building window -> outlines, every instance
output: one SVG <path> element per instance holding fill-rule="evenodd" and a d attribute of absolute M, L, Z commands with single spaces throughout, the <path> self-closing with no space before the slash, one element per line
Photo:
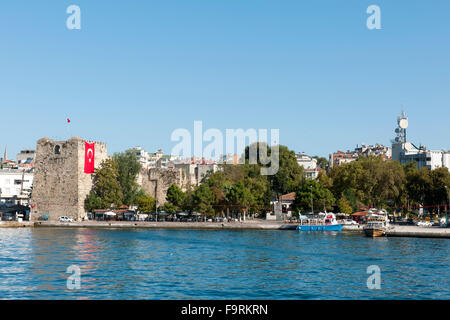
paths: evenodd
<path fill-rule="evenodd" d="M 55 154 L 60 154 L 60 147 L 61 146 L 57 145 L 55 147 Z"/>

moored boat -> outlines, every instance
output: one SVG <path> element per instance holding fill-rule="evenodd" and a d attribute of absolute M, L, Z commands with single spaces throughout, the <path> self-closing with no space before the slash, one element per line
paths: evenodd
<path fill-rule="evenodd" d="M 310 218 L 304 217 L 306 218 L 300 219 L 299 225 L 297 226 L 297 230 L 302 231 L 341 231 L 344 225 L 337 223 L 336 216 L 332 213 L 326 213 L 323 218 Z"/>
<path fill-rule="evenodd" d="M 387 212 L 383 209 L 376 211 L 378 210 L 371 209 L 367 217 L 367 225 L 362 229 L 367 237 L 378 237 L 385 236 L 387 231 L 389 227 L 389 221 Z"/>

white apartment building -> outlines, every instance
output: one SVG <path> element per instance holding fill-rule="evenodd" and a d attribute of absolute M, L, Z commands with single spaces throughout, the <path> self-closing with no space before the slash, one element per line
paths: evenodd
<path fill-rule="evenodd" d="M 415 147 L 412 143 L 408 142 L 404 142 L 404 143 L 393 145 L 394 153 L 393 159 L 401 162 L 399 163 L 406 164 L 412 162 L 416 162 L 419 169 L 425 167 L 431 170 L 436 169 L 440 167 L 446 167 L 450 169 L 450 152 L 442 150 L 427 150 L 425 146 Z"/>
<path fill-rule="evenodd" d="M 316 179 L 319 175 L 321 168 L 318 167 L 317 163 L 317 159 L 314 158 L 309 156 L 304 153 L 298 153 L 296 156 L 297 160 L 297 163 L 304 168 L 304 174 L 305 178 L 310 179 Z"/>
<path fill-rule="evenodd" d="M 158 167 L 158 161 L 163 158 L 164 154 L 162 150 L 161 149 L 154 153 L 150 153 L 139 146 L 129 150 L 127 151 L 133 152 L 136 156 L 143 169 L 155 168 Z M 167 163 L 167 162 L 168 161 L 164 160 L 162 161 L 163 165 Z"/>
<path fill-rule="evenodd" d="M 419 169 L 425 167 L 431 170 L 441 167 L 445 167 L 450 169 L 450 152 L 442 150 L 429 150 L 424 146 L 417 147 L 412 143 L 407 141 L 406 136 L 406 130 L 409 124 L 405 113 L 403 112 L 401 116 L 397 118 L 398 126 L 395 130 L 396 136 L 392 141 L 392 159 L 398 161 L 403 164 L 406 164 L 410 162 L 416 162 Z"/>
<path fill-rule="evenodd" d="M 29 203 L 33 182 L 33 175 L 32 171 L 27 171 L 15 169 L 0 169 L 0 203 L 15 205 L 13 204 L 21 204 L 25 205 Z"/>

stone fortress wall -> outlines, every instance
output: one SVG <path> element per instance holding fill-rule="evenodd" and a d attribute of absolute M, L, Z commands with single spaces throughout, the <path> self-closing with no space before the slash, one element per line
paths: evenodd
<path fill-rule="evenodd" d="M 92 187 L 92 174 L 84 174 L 85 140 L 78 137 L 74 137 L 64 141 L 57 141 L 47 138 L 43 138 L 37 141 L 33 189 L 32 193 L 31 210 L 30 217 L 32 221 L 36 221 L 45 214 L 49 215 L 49 221 L 57 221 L 60 216 L 66 216 L 80 222 L 86 215 L 84 208 L 84 201 Z M 95 142 L 95 168 L 97 168 L 103 160 L 107 159 L 107 150 L 106 143 L 99 142 Z"/>
<path fill-rule="evenodd" d="M 190 184 L 189 174 L 188 176 L 185 171 L 179 168 L 152 168 L 148 170 L 142 169 L 138 177 L 138 184 L 145 190 L 147 194 L 157 199 L 158 206 L 166 204 L 166 194 L 169 187 L 173 184 L 177 185 L 185 192 Z"/>

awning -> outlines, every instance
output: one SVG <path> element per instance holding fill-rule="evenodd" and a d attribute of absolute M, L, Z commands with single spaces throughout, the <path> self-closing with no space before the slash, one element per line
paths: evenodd
<path fill-rule="evenodd" d="M 360 211 L 362 212 L 357 212 L 352 214 L 351 216 L 365 216 L 369 213 L 366 211 Z"/>

